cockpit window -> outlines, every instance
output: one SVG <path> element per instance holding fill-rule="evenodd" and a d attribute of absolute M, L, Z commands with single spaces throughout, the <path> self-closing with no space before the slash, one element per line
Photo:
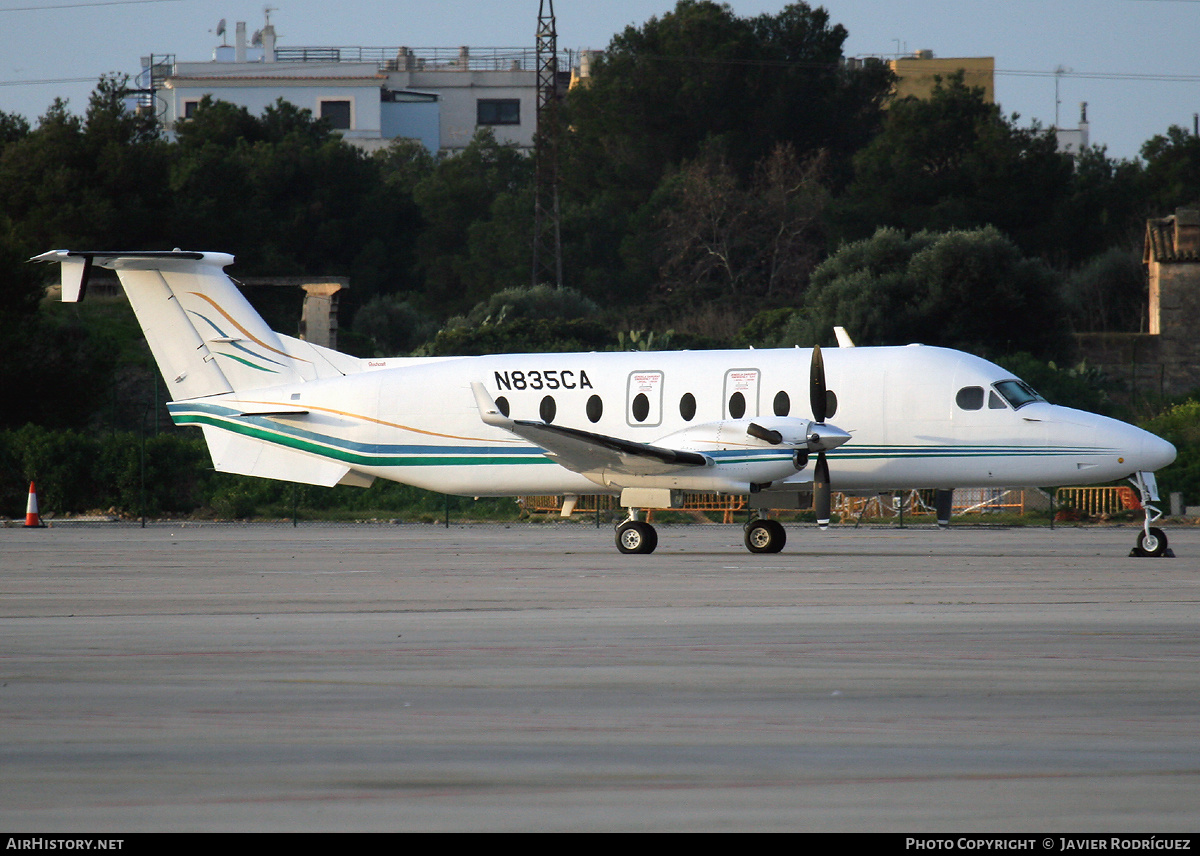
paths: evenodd
<path fill-rule="evenodd" d="M 968 386 L 959 390 L 956 397 L 956 402 L 959 408 L 970 411 L 982 409 L 984 401 L 984 391 L 982 387 L 976 386 Z"/>
<path fill-rule="evenodd" d="M 995 389 L 1014 409 L 1019 409 L 1029 403 L 1046 400 L 1023 381 L 1014 379 L 997 382 L 993 385 Z"/>
<path fill-rule="evenodd" d="M 992 390 L 988 392 L 988 405 L 989 409 L 1006 409 L 1006 405 L 996 391 Z"/>

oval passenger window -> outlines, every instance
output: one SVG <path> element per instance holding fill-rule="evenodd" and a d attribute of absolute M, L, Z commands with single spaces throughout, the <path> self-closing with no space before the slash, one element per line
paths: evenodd
<path fill-rule="evenodd" d="M 689 393 L 685 393 L 681 398 L 679 408 L 681 417 L 686 421 L 690 421 L 695 417 L 697 405 L 693 394 Z"/>
<path fill-rule="evenodd" d="M 649 414 L 649 401 L 647 397 L 644 393 L 638 393 L 635 397 L 632 403 L 632 413 L 636 421 L 640 422 L 644 422 Z"/>
<path fill-rule="evenodd" d="M 734 392 L 729 399 L 729 415 L 735 419 L 739 419 L 744 416 L 746 409 L 746 404 L 744 395 L 740 392 Z"/>

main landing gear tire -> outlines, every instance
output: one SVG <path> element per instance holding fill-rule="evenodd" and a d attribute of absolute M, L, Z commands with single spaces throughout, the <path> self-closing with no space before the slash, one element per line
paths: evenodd
<path fill-rule="evenodd" d="M 1168 545 L 1167 535 L 1160 529 L 1156 527 L 1150 527 L 1148 531 L 1143 531 L 1139 535 L 1132 555 L 1142 557 L 1161 557 L 1166 553 Z"/>
<path fill-rule="evenodd" d="M 786 542 L 786 533 L 783 526 L 777 520 L 761 519 L 751 522 L 745 529 L 745 544 L 748 550 L 753 553 L 777 553 L 782 550 Z"/>
<path fill-rule="evenodd" d="M 657 533 L 652 525 L 639 521 L 628 521 L 618 528 L 616 534 L 616 544 L 619 551 L 626 554 L 648 554 L 653 552 L 657 545 Z"/>

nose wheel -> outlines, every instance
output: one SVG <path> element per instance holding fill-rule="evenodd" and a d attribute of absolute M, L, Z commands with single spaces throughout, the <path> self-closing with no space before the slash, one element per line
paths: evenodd
<path fill-rule="evenodd" d="M 1168 554 L 1168 540 L 1166 534 L 1158 527 L 1149 527 L 1139 535 L 1131 555 L 1139 557 L 1160 557 Z"/>

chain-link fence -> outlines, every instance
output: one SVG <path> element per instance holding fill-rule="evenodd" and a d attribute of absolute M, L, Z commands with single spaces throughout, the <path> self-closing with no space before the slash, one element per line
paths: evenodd
<path fill-rule="evenodd" d="M 612 527 L 629 516 L 613 495 L 556 496 L 550 495 L 491 498 L 459 497 L 391 484 L 373 503 L 362 489 L 344 488 L 331 489 L 245 478 L 245 490 L 232 490 L 222 495 L 215 507 L 205 507 L 188 514 L 168 514 L 111 509 L 64 513 L 40 502 L 42 521 L 49 525 L 73 523 L 119 523 L 147 525 L 157 522 L 226 523 L 251 526 L 259 525 L 418 524 L 450 526 L 468 525 Z M 1101 520 L 1140 519 L 1141 507 L 1132 491 L 1123 487 L 1064 488 L 1054 493 L 1033 489 L 976 488 L 955 490 L 951 521 L 962 525 L 1043 525 Z M 798 503 L 790 508 L 760 509 L 751 507 L 747 496 L 686 493 L 678 508 L 643 510 L 642 519 L 654 524 L 740 525 L 762 514 L 785 523 L 815 524 L 810 495 L 800 494 Z M 845 526 L 932 527 L 937 525 L 934 491 L 909 490 L 867 495 L 834 492 L 832 499 L 832 525 Z M 10 513 L 7 525 L 24 525 L 15 508 Z M 353 503 L 337 495 L 343 491 L 358 491 Z"/>

